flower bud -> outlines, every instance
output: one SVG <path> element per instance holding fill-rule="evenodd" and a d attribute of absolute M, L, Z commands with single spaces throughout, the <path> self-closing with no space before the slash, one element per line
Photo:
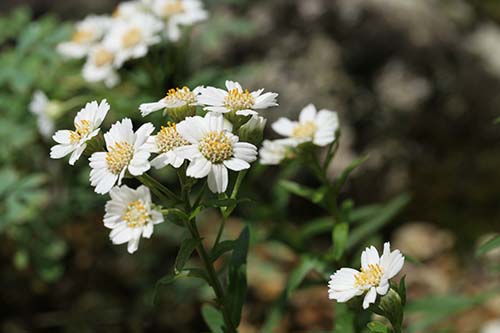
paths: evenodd
<path fill-rule="evenodd" d="M 238 135 L 242 141 L 245 141 L 253 144 L 258 145 L 262 142 L 264 129 L 267 121 L 266 119 L 260 116 L 256 116 L 254 115 L 243 125 L 238 129 Z"/>
<path fill-rule="evenodd" d="M 379 315 L 380 314 L 387 318 L 395 329 L 396 330 L 401 327 L 403 319 L 403 306 L 401 298 L 397 291 L 391 288 L 386 295 L 382 296 L 378 305 L 380 311 Z"/>
<path fill-rule="evenodd" d="M 181 122 L 183 120 L 187 117 L 192 116 L 194 116 L 196 112 L 196 106 L 186 104 L 176 107 L 169 107 L 165 108 L 164 113 L 164 115 L 168 115 L 171 121 L 177 123 Z"/>

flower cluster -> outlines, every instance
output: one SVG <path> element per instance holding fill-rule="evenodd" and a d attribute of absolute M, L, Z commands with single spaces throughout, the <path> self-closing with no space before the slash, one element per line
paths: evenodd
<path fill-rule="evenodd" d="M 143 57 L 147 54 L 150 47 L 164 40 L 177 41 L 181 34 L 180 26 L 188 26 L 207 18 L 207 14 L 200 0 L 137 0 L 124 2 L 118 5 L 112 16 L 98 15 L 90 15 L 75 25 L 75 30 L 70 40 L 57 45 L 59 53 L 68 58 L 77 59 L 86 58 L 82 73 L 85 80 L 89 82 L 103 82 L 109 87 L 116 85 L 120 80 L 117 71 L 126 61 Z"/>
<path fill-rule="evenodd" d="M 315 105 L 308 104 L 300 113 L 298 122 L 285 118 L 281 118 L 271 125 L 273 130 L 286 138 L 274 140 L 264 140 L 263 145 L 260 151 L 260 160 L 261 164 L 273 165 L 281 163 L 284 159 L 293 157 L 297 148 L 303 144 L 311 143 L 314 145 L 322 147 L 329 145 L 336 139 L 336 132 L 339 126 L 338 116 L 336 112 L 328 110 L 323 110 L 317 111 Z"/>
<path fill-rule="evenodd" d="M 105 101 L 88 103 L 74 118 L 74 130 L 59 130 L 52 137 L 58 144 L 51 148 L 50 158 L 58 159 L 70 155 L 69 164 L 73 165 L 83 154 L 89 155 L 90 175 L 90 182 L 96 193 L 103 194 L 110 193 L 111 199 L 106 206 L 105 226 L 113 229 L 110 236 L 114 244 L 128 243 L 128 249 L 131 253 L 136 250 L 140 236 L 150 238 L 154 225 L 163 221 L 163 217 L 151 202 L 149 189 L 143 186 L 135 190 L 121 184 L 126 177 L 140 177 L 152 167 L 159 169 L 169 166 L 179 168 L 184 165 L 186 176 L 195 179 L 205 178 L 210 191 L 214 193 L 223 193 L 227 190 L 229 178 L 229 170 L 238 172 L 250 168 L 250 164 L 257 159 L 257 145 L 261 140 L 266 121 L 255 110 L 277 105 L 277 93 L 263 93 L 263 89 L 251 93 L 242 89 L 239 83 L 227 81 L 226 86 L 229 90 L 214 97 L 213 92 L 224 91 L 213 87 L 198 87 L 192 90 L 187 87 L 171 89 L 163 99 L 153 103 L 143 103 L 139 108 L 143 116 L 164 109 L 165 123 L 157 132 L 152 123 L 145 123 L 135 131 L 131 120 L 127 118 L 115 122 L 105 134 L 100 136 L 100 127 L 111 106 Z M 233 112 L 231 120 L 226 116 Z"/>

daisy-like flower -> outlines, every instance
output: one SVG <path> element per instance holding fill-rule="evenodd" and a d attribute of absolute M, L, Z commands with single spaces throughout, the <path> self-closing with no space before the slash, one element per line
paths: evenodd
<path fill-rule="evenodd" d="M 105 210 L 104 223 L 105 227 L 112 229 L 110 233 L 110 238 L 113 244 L 121 244 L 128 243 L 127 249 L 130 254 L 134 253 L 138 248 L 139 242 L 141 237 L 150 238 L 154 230 L 154 225 L 164 222 L 163 214 L 152 207 L 152 204 L 150 191 L 147 187 L 142 185 L 135 190 L 125 186 L 115 187 L 110 191 L 111 200 L 106 203 Z"/>
<path fill-rule="evenodd" d="M 304 108 L 303 108 L 299 116 L 299 121 L 292 121 L 286 118 L 281 118 L 272 125 L 273 130 L 279 134 L 290 138 L 297 141 L 297 143 L 310 142 L 318 146 L 325 146 L 331 143 L 335 140 L 335 132 L 338 128 L 339 124 L 337 113 L 329 110 L 323 110 L 317 111 L 314 105 L 310 104 Z"/>
<path fill-rule="evenodd" d="M 119 77 L 116 71 L 115 61 L 116 55 L 112 49 L 107 45 L 102 43 L 93 47 L 90 51 L 86 62 L 84 65 L 82 74 L 84 79 L 88 82 L 104 82 L 107 87 L 110 88 L 116 85 L 119 81 Z"/>
<path fill-rule="evenodd" d="M 269 92 L 263 93 L 264 89 L 260 89 L 251 93 L 248 89 L 243 90 L 239 83 L 227 80 L 225 84 L 228 91 L 213 87 L 207 87 L 202 89 L 199 97 L 198 98 L 199 103 L 205 105 L 205 110 L 220 113 L 224 113 L 233 112 L 237 115 L 246 116 L 259 114 L 254 110 L 264 109 L 278 105 L 276 99 L 279 94 Z"/>
<path fill-rule="evenodd" d="M 105 38 L 104 42 L 108 45 L 115 55 L 114 62 L 115 66 L 121 67 L 124 62 L 130 59 L 140 58 L 146 55 L 150 46 L 158 43 L 162 40 L 158 34 L 163 29 L 163 24 L 153 16 L 148 14 L 138 13 L 128 19 L 119 20 L 115 21 Z"/>
<path fill-rule="evenodd" d="M 55 126 L 54 119 L 58 117 L 61 113 L 62 109 L 59 103 L 54 101 L 50 101 L 44 92 L 38 90 L 34 92 L 29 108 L 30 112 L 37 116 L 37 124 L 40 134 L 45 138 L 50 138 L 54 134 L 55 130 Z"/>
<path fill-rule="evenodd" d="M 167 38 L 173 41 L 177 41 L 181 36 L 180 26 L 187 26 L 192 25 L 197 22 L 205 20 L 208 16 L 207 12 L 204 10 L 202 2 L 198 0 L 144 0 L 150 7 L 152 12 L 166 22 L 166 34 Z"/>
<path fill-rule="evenodd" d="M 94 44 L 98 42 L 103 36 L 111 24 L 111 18 L 104 16 L 90 15 L 83 20 L 77 23 L 75 27 L 75 31 L 72 36 L 71 40 L 66 42 L 60 43 L 57 47 L 58 52 L 62 55 L 68 58 L 74 58 L 78 59 L 86 56 Z"/>
<path fill-rule="evenodd" d="M 250 163 L 256 160 L 257 150 L 255 146 L 246 142 L 239 142 L 239 138 L 235 135 L 229 132 L 229 128 L 225 122 L 223 116 L 211 113 L 209 113 L 203 118 L 199 116 L 189 117 L 185 120 L 177 125 L 177 132 L 191 144 L 175 149 L 176 154 L 181 157 L 191 161 L 187 169 L 186 174 L 191 177 L 198 178 L 203 178 L 209 176 L 207 180 L 209 189 L 215 193 L 222 193 L 227 189 L 228 181 L 228 169 L 235 171 L 241 171 L 250 167 Z"/>
<path fill-rule="evenodd" d="M 176 148 L 192 144 L 183 138 L 177 131 L 177 124 L 169 122 L 166 127 L 162 126 L 160 131 L 156 135 L 152 136 L 148 139 L 148 143 L 152 145 L 152 152 L 160 154 L 151 161 L 152 166 L 158 169 L 162 168 L 168 165 L 171 165 L 176 168 L 180 167 L 185 160 L 175 152 Z"/>
<path fill-rule="evenodd" d="M 371 246 L 363 251 L 361 257 L 361 271 L 350 268 L 341 268 L 330 276 L 329 287 L 329 299 L 334 299 L 341 303 L 346 302 L 352 298 L 366 293 L 363 303 L 363 308 L 367 309 L 371 303 L 375 303 L 377 295 L 385 295 L 389 289 L 389 280 L 399 273 L 403 266 L 404 262 L 404 258 L 398 249 L 391 252 L 390 247 L 390 242 L 384 243 L 384 250 L 382 256 L 380 257 L 375 247 Z"/>
<path fill-rule="evenodd" d="M 184 86 L 183 88 L 170 89 L 165 97 L 156 102 L 150 103 L 144 103 L 140 105 L 139 109 L 141 112 L 142 116 L 146 116 L 153 112 L 160 110 L 163 110 L 173 118 L 180 118 L 172 120 L 177 121 L 183 120 L 188 115 L 194 115 L 198 103 L 197 98 L 202 87 L 197 87 L 191 91 L 188 87 Z"/>
<path fill-rule="evenodd" d="M 260 163 L 264 165 L 278 165 L 291 154 L 291 150 L 297 143 L 288 139 L 280 139 L 278 140 L 264 140 L 261 148 L 259 152 L 260 158 Z"/>
<path fill-rule="evenodd" d="M 127 170 L 131 175 L 138 176 L 150 169 L 150 164 L 148 160 L 150 156 L 150 145 L 147 140 L 154 129 L 153 125 L 149 123 L 144 124 L 134 133 L 131 120 L 126 118 L 121 121 L 116 122 L 104 136 L 107 152 L 99 152 L 93 153 L 89 160 L 92 169 L 90 173 L 90 181 L 92 186 L 95 186 L 95 192 L 101 194 L 108 193 L 115 184 L 121 185 L 121 182 Z"/>
<path fill-rule="evenodd" d="M 112 15 L 114 20 L 123 19 L 129 19 L 135 17 L 139 13 L 145 13 L 147 8 L 143 2 L 138 0 L 136 1 L 127 1 L 119 3 L 114 10 Z"/>
<path fill-rule="evenodd" d="M 51 148 L 50 157 L 54 159 L 58 159 L 70 154 L 69 164 L 72 165 L 76 162 L 87 147 L 87 142 L 99 133 L 100 127 L 110 107 L 106 100 L 102 100 L 99 106 L 96 101 L 88 103 L 78 112 L 74 120 L 75 130 L 59 130 L 54 134 L 53 139 L 59 144 L 54 146 Z"/>

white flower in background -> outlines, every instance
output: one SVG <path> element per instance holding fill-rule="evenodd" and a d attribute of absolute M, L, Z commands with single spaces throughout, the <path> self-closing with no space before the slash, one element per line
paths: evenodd
<path fill-rule="evenodd" d="M 86 56 L 94 44 L 101 40 L 111 23 L 111 18 L 104 16 L 90 15 L 80 22 L 76 23 L 75 30 L 70 41 L 60 43 L 57 47 L 58 52 L 62 55 L 69 58 L 82 58 Z"/>
<path fill-rule="evenodd" d="M 287 156 L 290 152 L 290 149 L 296 145 L 296 142 L 288 139 L 280 139 L 278 140 L 264 140 L 261 148 L 259 152 L 260 158 L 260 163 L 264 165 L 277 165 L 281 163 Z"/>
<path fill-rule="evenodd" d="M 88 103 L 78 112 L 74 120 L 75 130 L 59 130 L 54 134 L 53 139 L 59 144 L 54 146 L 51 148 L 50 157 L 54 159 L 58 159 L 71 154 L 69 162 L 70 165 L 74 165 L 86 148 L 88 141 L 98 134 L 101 125 L 110 107 L 106 100 L 102 100 L 99 106 L 96 101 Z"/>
<path fill-rule="evenodd" d="M 385 295 L 389 289 L 389 280 L 399 273 L 403 266 L 404 262 L 404 258 L 399 250 L 390 251 L 390 242 L 384 243 L 384 250 L 382 256 L 380 257 L 375 247 L 371 246 L 363 251 L 361 257 L 361 271 L 350 268 L 342 268 L 338 270 L 330 276 L 329 287 L 329 299 L 334 299 L 341 303 L 346 302 L 352 298 L 366 293 L 363 303 L 363 308 L 367 309 L 369 305 L 375 302 L 377 295 Z"/>
<path fill-rule="evenodd" d="M 297 143 L 312 142 L 318 146 L 325 146 L 331 143 L 335 140 L 335 132 L 338 128 L 339 124 L 337 113 L 329 110 L 323 110 L 317 111 L 314 105 L 310 104 L 301 111 L 299 117 L 299 121 L 292 121 L 286 118 L 281 118 L 272 125 L 273 130 L 279 134 L 290 138 L 297 141 Z"/>
<path fill-rule="evenodd" d="M 187 107 L 195 107 L 198 105 L 197 98 L 200 93 L 201 87 L 197 87 L 191 91 L 188 87 L 184 86 L 182 89 L 178 88 L 168 90 L 167 95 L 159 101 L 151 103 L 144 103 L 140 105 L 139 109 L 141 112 L 142 116 L 146 116 L 153 112 L 160 110 L 164 110 L 177 109 Z"/>
<path fill-rule="evenodd" d="M 185 160 L 174 152 L 176 148 L 192 144 L 183 138 L 177 131 L 177 124 L 173 123 L 168 123 L 166 127 L 162 126 L 160 131 L 156 135 L 149 137 L 148 142 L 155 148 L 152 148 L 152 152 L 160 154 L 151 161 L 152 166 L 158 169 L 162 168 L 168 165 L 171 165 L 176 168 L 180 167 Z"/>
<path fill-rule="evenodd" d="M 31 101 L 29 105 L 30 112 L 37 116 L 37 123 L 39 131 L 42 136 L 46 138 L 50 138 L 54 134 L 55 130 L 55 126 L 54 119 L 58 117 L 61 113 L 62 109 L 59 103 L 50 101 L 43 91 L 38 90 L 34 92 L 34 93 Z"/>
<path fill-rule="evenodd" d="M 138 248 L 139 242 L 141 237 L 150 238 L 154 230 L 154 225 L 164 222 L 163 215 L 159 211 L 152 208 L 152 204 L 150 190 L 145 186 L 142 185 L 135 190 L 126 186 L 118 187 L 114 187 L 110 192 L 111 199 L 106 203 L 105 210 L 104 223 L 105 227 L 112 229 L 110 233 L 110 238 L 113 244 L 121 244 L 128 243 L 127 249 L 130 254 L 134 253 Z"/>
<path fill-rule="evenodd" d="M 234 112 L 238 115 L 246 116 L 259 114 L 254 110 L 264 109 L 278 105 L 276 99 L 279 94 L 268 92 L 263 94 L 264 88 L 250 93 L 246 88 L 244 91 L 239 83 L 231 81 L 226 81 L 226 85 L 227 91 L 225 90 L 213 87 L 208 87 L 201 89 L 201 93 L 198 99 L 199 103 L 205 105 L 205 110 L 220 113 Z"/>
<path fill-rule="evenodd" d="M 113 50 L 108 46 L 102 43 L 93 47 L 90 51 L 86 62 L 84 65 L 82 74 L 84 79 L 88 82 L 104 82 L 107 87 L 110 88 L 116 85 L 119 81 L 119 77 L 116 71 L 116 68 L 114 64 L 116 56 Z"/>
<path fill-rule="evenodd" d="M 118 4 L 113 12 L 113 19 L 117 20 L 122 19 L 129 19 L 134 17 L 138 14 L 146 12 L 147 8 L 143 2 L 139 1 L 126 1 Z"/>
<path fill-rule="evenodd" d="M 192 25 L 197 22 L 205 20 L 208 16 L 208 13 L 204 10 L 202 2 L 198 0 L 144 0 L 150 7 L 153 13 L 162 19 L 166 21 L 166 32 L 167 38 L 173 41 L 177 41 L 181 36 L 180 26 L 187 26 Z"/>
<path fill-rule="evenodd" d="M 99 152 L 93 153 L 89 160 L 91 169 L 90 176 L 91 185 L 95 187 L 95 192 L 101 194 L 108 193 L 115 184 L 120 185 L 127 169 L 131 175 L 138 176 L 150 169 L 150 164 L 148 160 L 150 156 L 150 145 L 146 142 L 155 127 L 150 123 L 143 124 L 135 133 L 130 119 L 126 118 L 112 125 L 110 130 L 104 134 L 107 152 Z"/>
<path fill-rule="evenodd" d="M 483 324 L 483 325 L 481 328 L 480 333 L 499 333 L 500 331 L 500 319 L 492 319 L 494 320 L 490 320 Z"/>
<path fill-rule="evenodd" d="M 124 62 L 130 59 L 140 58 L 146 55 L 150 46 L 160 42 L 162 38 L 158 35 L 164 26 L 161 22 L 151 15 L 138 13 L 129 19 L 120 20 L 116 20 L 103 41 L 112 50 L 115 55 L 114 62 L 115 66 L 121 67 Z"/>
<path fill-rule="evenodd" d="M 177 125 L 177 130 L 180 135 L 190 143 L 190 145 L 177 148 L 174 152 L 179 156 L 185 158 L 191 161 L 186 173 L 189 177 L 200 178 L 208 177 L 208 186 L 211 191 L 215 193 L 222 193 L 227 189 L 228 181 L 228 169 L 239 171 L 250 168 L 250 162 L 256 161 L 257 150 L 255 146 L 246 142 L 239 142 L 239 138 L 235 135 L 229 132 L 228 124 L 224 122 L 224 118 L 217 114 L 209 113 L 203 118 L 199 116 L 189 117 L 185 120 Z"/>

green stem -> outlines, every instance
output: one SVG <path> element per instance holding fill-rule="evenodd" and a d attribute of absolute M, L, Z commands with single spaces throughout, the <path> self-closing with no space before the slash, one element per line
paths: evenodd
<path fill-rule="evenodd" d="M 150 187 L 156 188 L 169 198 L 171 200 L 176 201 L 180 201 L 179 197 L 178 196 L 163 185 L 154 178 L 146 173 L 143 174 L 143 175 L 136 177 L 147 186 L 150 185 Z"/>

